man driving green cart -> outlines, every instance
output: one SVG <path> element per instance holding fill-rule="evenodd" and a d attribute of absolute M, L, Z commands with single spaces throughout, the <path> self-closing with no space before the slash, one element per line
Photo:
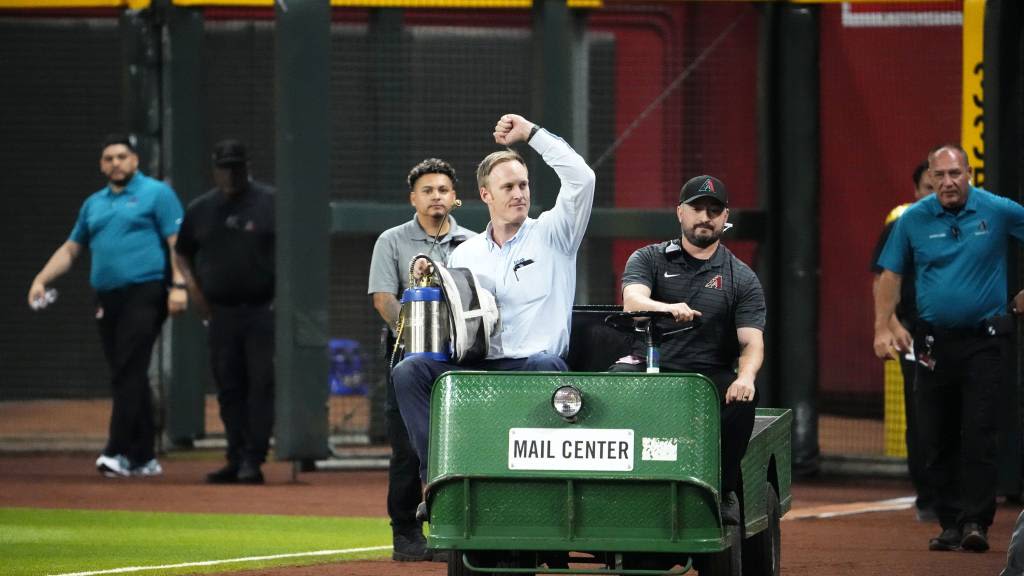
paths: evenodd
<path fill-rule="evenodd" d="M 755 273 L 720 243 L 721 234 L 728 228 L 728 193 L 724 184 L 716 177 L 704 175 L 692 178 L 682 187 L 676 213 L 681 226 L 681 238 L 642 247 L 629 258 L 622 279 L 624 311 L 655 311 L 671 313 L 677 323 L 698 322 L 696 329 L 679 334 L 661 346 L 660 361 L 663 372 L 701 373 L 716 383 L 721 401 L 723 518 L 730 524 L 739 523 L 739 504 L 735 493 L 739 486 L 740 464 L 753 428 L 757 396 L 754 381 L 764 357 L 763 333 L 766 313 L 763 290 Z M 632 354 L 621 358 L 609 369 L 613 372 L 643 372 L 649 368 L 643 351 L 638 348 Z"/>

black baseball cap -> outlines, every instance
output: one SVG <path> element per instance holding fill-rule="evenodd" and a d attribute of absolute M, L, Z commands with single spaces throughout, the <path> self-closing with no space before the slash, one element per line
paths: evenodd
<path fill-rule="evenodd" d="M 724 184 L 718 179 L 709 175 L 702 175 L 690 179 L 683 186 L 680 192 L 679 204 L 689 203 L 696 199 L 704 197 L 711 197 L 721 202 L 724 206 L 728 206 L 728 193 Z"/>
<path fill-rule="evenodd" d="M 104 140 L 102 141 L 100 151 L 104 151 L 107 147 L 115 145 L 123 145 L 128 148 L 131 153 L 136 154 L 137 152 L 137 140 L 135 134 L 113 133 L 105 136 Z"/>
<path fill-rule="evenodd" d="M 215 166 L 228 166 L 247 163 L 248 160 L 245 146 L 240 141 L 233 139 L 226 139 L 220 141 L 214 145 L 212 158 Z"/>

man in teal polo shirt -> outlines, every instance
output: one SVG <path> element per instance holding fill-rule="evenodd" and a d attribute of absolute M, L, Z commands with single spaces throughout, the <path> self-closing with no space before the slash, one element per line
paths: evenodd
<path fill-rule="evenodd" d="M 130 137 L 112 134 L 103 144 L 100 161 L 100 170 L 108 180 L 107 186 L 88 197 L 82 206 L 69 239 L 57 249 L 32 282 L 28 296 L 30 306 L 44 297 L 48 285 L 69 270 L 86 245 L 92 255 L 90 281 L 97 294 L 98 306 L 96 317 L 106 359 L 111 371 L 112 405 L 107 446 L 95 463 L 98 471 L 108 477 L 160 475 L 162 469 L 154 454 L 155 427 L 152 414 L 148 370 L 152 349 L 167 314 L 182 312 L 188 304 L 183 278 L 167 255 L 174 245 L 183 214 L 182 204 L 169 186 L 138 171 L 138 158 Z M 172 284 L 168 292 L 168 265 L 172 270 Z"/>
<path fill-rule="evenodd" d="M 997 466 L 999 388 L 1014 322 L 1007 305 L 1007 253 L 1010 236 L 1024 241 L 1024 206 L 970 185 L 971 168 L 964 150 L 957 145 L 944 145 L 930 153 L 928 175 L 935 192 L 910 206 L 897 221 L 877 263 L 882 270 L 875 291 L 875 353 L 879 358 L 896 357 L 914 347 L 918 365 L 915 380 L 918 423 L 926 461 L 926 481 L 931 484 L 942 533 L 929 541 L 929 550 L 964 550 L 982 552 L 988 549 L 987 530 L 995 514 Z M 899 301 L 901 274 L 915 272 L 919 318 L 913 335 L 894 335 L 888 323 Z M 1020 292 L 1009 308 L 1018 315 L 1024 307 L 1024 291 Z"/>

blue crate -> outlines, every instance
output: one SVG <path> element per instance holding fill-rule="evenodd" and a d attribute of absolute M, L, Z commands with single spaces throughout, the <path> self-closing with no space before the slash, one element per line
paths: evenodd
<path fill-rule="evenodd" d="M 334 395 L 367 395 L 366 379 L 363 370 L 363 361 L 359 342 L 351 339 L 338 338 L 329 340 L 330 365 L 329 378 L 330 393 Z"/>

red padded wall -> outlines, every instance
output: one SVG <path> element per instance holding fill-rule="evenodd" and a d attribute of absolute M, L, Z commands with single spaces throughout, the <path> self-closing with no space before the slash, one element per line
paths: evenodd
<path fill-rule="evenodd" d="M 959 140 L 960 104 L 961 28 L 957 26 L 843 28 L 840 6 L 823 6 L 821 14 L 821 118 L 820 263 L 820 391 L 825 392 L 880 392 L 882 388 L 882 366 L 872 353 L 873 328 L 870 259 L 885 217 L 894 206 L 913 199 L 911 174 L 917 163 L 924 159 L 928 150 L 940 143 Z M 961 8 L 957 2 L 932 5 L 856 5 L 857 12 L 938 9 L 955 12 Z"/>

